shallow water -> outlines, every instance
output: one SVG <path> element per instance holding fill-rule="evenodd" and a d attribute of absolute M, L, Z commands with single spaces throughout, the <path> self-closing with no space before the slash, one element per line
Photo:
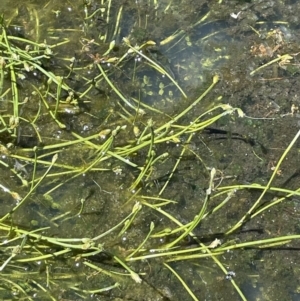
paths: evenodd
<path fill-rule="evenodd" d="M 137 187 L 131 186 L 141 171 L 116 157 L 105 158 L 105 152 L 96 152 L 94 146 L 82 143 L 60 148 L 57 166 L 53 167 L 50 174 L 30 197 L 29 201 L 13 215 L 12 223 L 28 230 L 50 227 L 42 234 L 51 237 L 95 237 L 116 225 L 131 212 L 134 202 L 158 195 L 179 158 L 180 164 L 160 197 L 178 202 L 162 207 L 184 225 L 192 220 L 201 210 L 209 183 L 209 174 L 212 167 L 217 169 L 216 188 L 208 204 L 208 213 L 225 198 L 218 195 L 218 188 L 238 184 L 258 183 L 265 186 L 281 155 L 298 130 L 298 83 L 299 21 L 300 5 L 295 1 L 196 1 L 111 1 L 73 1 L 66 4 L 59 1 L 20 1 L 13 8 L 1 2 L 0 7 L 6 21 L 8 34 L 51 45 L 66 41 L 63 45 L 54 48 L 50 59 L 42 62 L 45 69 L 65 78 L 63 83 L 75 91 L 79 101 L 78 106 L 60 105 L 58 115 L 59 121 L 66 125 L 66 129 L 60 129 L 43 106 L 36 124 L 43 141 L 39 144 L 37 135 L 28 122 L 20 123 L 16 140 L 2 133 L 1 144 L 15 144 L 12 154 L 1 156 L 3 178 L 0 183 L 23 196 L 29 191 L 10 170 L 17 163 L 23 164 L 19 171 L 22 178 L 30 181 L 34 170 L 32 147 L 39 145 L 37 155 L 41 162 L 37 167 L 36 179 L 44 173 L 53 154 L 47 146 L 68 141 L 74 141 L 74 133 L 85 138 L 101 131 L 127 125 L 126 131 L 121 131 L 108 149 L 119 150 L 138 138 L 132 133 L 135 125 L 142 131 L 151 117 L 156 128 L 182 112 L 191 103 L 210 85 L 212 76 L 218 74 L 221 80 L 209 96 L 181 119 L 182 124 L 187 124 L 217 104 L 222 103 L 242 108 L 248 118 L 238 118 L 231 114 L 217 121 L 208 132 L 197 131 L 190 142 L 186 135 L 177 140 L 155 145 L 155 156 L 169 152 L 169 159 L 161 160 Z M 113 255 L 124 258 L 140 245 L 148 234 L 151 221 L 155 226 L 155 233 L 174 225 L 169 218 L 144 205 L 131 226 L 122 235 L 118 235 L 122 226 L 96 243 L 102 243 L 105 251 L 86 260 L 75 253 L 56 261 L 52 258 L 22 265 L 18 262 L 4 269 L 5 276 L 17 283 L 35 300 L 63 300 L 191 300 L 178 279 L 162 264 L 165 258 L 130 261 L 126 263 L 143 278 L 142 284 L 137 284 L 128 276 L 119 276 L 126 271 L 112 260 Z M 249 248 L 229 251 L 217 257 L 237 283 L 247 300 L 299 300 L 298 240 L 290 244 L 262 249 Z M 299 197 L 287 198 L 278 205 L 248 221 L 241 229 L 228 236 L 224 235 L 249 209 L 261 194 L 258 190 L 239 190 L 220 211 L 206 216 L 193 232 L 207 246 L 218 237 L 223 245 L 294 234 L 298 234 Z M 230 280 L 210 257 L 177 261 L 169 263 L 181 276 L 199 300 L 241 300 Z M 42 74 L 20 70 L 26 79 L 19 82 L 19 99 L 30 98 L 19 114 L 26 120 L 33 120 L 37 113 L 39 100 L 33 92 L 31 83 L 45 91 L 45 78 Z M 299 172 L 297 166 L 299 153 L 296 147 L 289 153 L 272 185 L 297 191 Z M 130 108 L 105 80 L 100 78 L 95 62 L 99 62 L 126 100 L 134 104 L 134 99 L 145 104 L 146 115 L 133 117 L 129 114 Z M 129 51 L 122 41 L 127 36 L 132 46 L 155 42 L 145 46 L 142 53 L 151 61 L 140 55 L 118 62 L 108 60 L 115 57 L 119 60 Z M 129 155 L 125 159 L 143 168 L 149 159 L 149 148 L 145 148 Z M 285 53 L 293 54 L 293 63 L 287 62 L 272 65 L 251 76 L 251 71 Z M 158 248 L 173 239 L 167 236 L 148 240 L 144 246 L 146 250 Z M 4 215 L 14 207 L 15 201 L 2 190 L 0 200 Z M 16 286 L 10 290 L 4 283 L 1 298 L 17 298 L 25 294 Z M 1 113 L 5 119 L 12 109 L 10 98 L 5 94 L 1 99 Z M 16 267 L 32 274 L 27 283 L 13 275 Z M 197 240 L 189 238 L 179 243 L 182 250 L 197 246 Z M 110 286 L 119 281 L 121 287 L 98 294 L 91 293 L 96 289 Z M 281 193 L 267 193 L 261 204 L 281 198 Z M 86 267 L 86 261 L 114 274 L 108 275 Z M 48 250 L 40 249 L 41 254 L 61 251 L 50 245 Z M 96 145 L 103 145 L 107 136 L 91 140 Z M 46 99 L 53 111 L 56 104 L 52 96 Z M 7 76 L 3 85 L 3 91 L 11 86 Z M 104 55 L 114 39 L 115 45 L 108 55 Z M 66 88 L 60 96 L 64 99 L 69 95 Z M 150 110 L 146 106 L 165 112 L 160 114 Z M 58 91 L 50 86 L 50 92 L 54 95 Z M 72 57 L 76 62 L 69 71 Z M 237 19 L 229 15 L 240 12 Z M 93 161 L 100 157 L 102 162 Z"/>

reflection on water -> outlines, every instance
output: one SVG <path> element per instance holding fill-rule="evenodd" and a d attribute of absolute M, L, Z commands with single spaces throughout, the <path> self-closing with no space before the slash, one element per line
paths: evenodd
<path fill-rule="evenodd" d="M 214 74 L 219 74 L 221 82 L 211 96 L 205 100 L 184 118 L 192 120 L 223 99 L 235 106 L 241 106 L 250 117 L 272 118 L 272 125 L 261 120 L 225 118 L 214 126 L 226 130 L 228 135 L 197 133 L 191 142 L 176 140 L 154 147 L 156 154 L 170 153 L 170 157 L 157 166 L 141 185 L 141 195 L 156 196 L 166 181 L 178 159 L 183 158 L 162 196 L 177 202 L 167 210 L 182 223 L 190 222 L 201 208 L 209 182 L 209 170 L 214 166 L 218 171 L 218 185 L 232 185 L 237 179 L 239 183 L 266 183 L 282 151 L 295 133 L 288 134 L 282 129 L 294 127 L 292 118 L 277 121 L 278 113 L 267 105 L 271 99 L 285 113 L 289 112 L 288 96 L 296 100 L 298 70 L 288 71 L 287 62 L 275 66 L 260 77 L 251 77 L 250 72 L 278 55 L 297 52 L 300 48 L 295 41 L 299 38 L 294 18 L 288 24 L 289 16 L 299 9 L 296 2 L 290 1 L 284 10 L 281 1 L 242 1 L 238 4 L 221 1 L 80 1 L 65 2 L 59 1 L 15 1 L 13 7 L 2 1 L 0 7 L 8 26 L 8 34 L 51 45 L 66 42 L 54 49 L 50 59 L 40 62 L 45 69 L 63 77 L 66 85 L 76 92 L 79 102 L 75 107 L 65 103 L 57 108 L 52 98 L 47 99 L 51 108 L 56 109 L 61 122 L 67 126 L 61 130 L 51 118 L 43 117 L 37 121 L 38 129 L 47 145 L 75 139 L 74 133 L 84 137 L 121 125 L 134 126 L 136 138 L 131 132 L 119 135 L 113 146 L 120 149 L 129 140 L 136 139 L 150 118 L 158 125 L 178 114 L 207 88 Z M 133 202 L 138 200 L 129 189 L 141 170 L 135 166 L 144 166 L 144 158 L 152 154 L 147 150 L 131 154 L 126 158 L 137 165 L 129 166 L 117 157 L 103 161 L 96 171 L 91 172 L 87 165 L 100 154 L 92 148 L 77 146 L 61 149 L 59 164 L 71 166 L 86 166 L 80 177 L 73 177 L 72 168 L 61 177 L 48 178 L 28 203 L 16 213 L 18 224 L 31 228 L 50 227 L 46 234 L 53 237 L 94 237 L 119 223 L 132 209 Z M 103 294 L 100 300 L 189 300 L 190 296 L 179 284 L 178 279 L 157 260 L 130 262 L 130 267 L 141 274 L 144 281 L 139 286 L 129 277 L 119 277 L 123 270 L 110 261 L 115 254 L 125 258 L 147 236 L 152 221 L 158 231 L 173 226 L 169 219 L 148 208 L 143 209 L 133 225 L 119 237 L 113 232 L 105 237 L 103 254 L 91 257 L 91 262 L 113 273 L 113 278 L 101 271 L 87 270 L 82 257 L 65 258 L 62 262 L 36 262 L 25 266 L 47 290 L 37 293 L 37 300 L 48 298 L 47 289 L 58 299 L 99 299 L 96 295 L 82 293 L 101 287 L 108 287 L 113 284 L 112 279 L 121 283 L 122 289 Z M 240 300 L 230 280 L 231 275 L 248 300 L 299 300 L 298 285 L 297 253 L 283 247 L 276 250 L 249 249 L 230 250 L 218 258 L 231 274 L 226 276 L 211 259 L 184 260 L 170 264 L 180 275 L 200 300 Z M 258 197 L 260 192 L 242 191 L 235 194 L 226 209 L 208 215 L 195 230 L 196 236 L 207 245 L 216 238 L 220 238 L 222 244 L 238 243 L 299 232 L 296 208 L 289 203 L 248 222 L 242 229 L 228 236 L 223 234 L 233 226 Z M 96 63 L 100 64 L 111 80 L 130 104 L 136 101 L 163 112 L 160 116 L 149 109 L 146 116 L 133 121 L 127 112 L 131 106 L 121 105 L 120 96 L 112 92 L 112 86 L 102 79 Z M 31 85 L 23 83 L 20 87 L 20 100 L 28 96 L 32 100 L 22 113 L 25 119 L 33 120 L 37 110 Z M 297 189 L 297 172 L 292 169 L 295 162 L 290 161 L 283 171 L 289 189 Z M 30 130 L 25 125 L 19 135 L 18 148 L 32 148 L 37 142 L 36 138 L 29 143 Z M 24 68 L 19 72 L 42 90 L 46 86 L 43 74 L 32 74 Z M 248 139 L 229 139 L 232 132 L 254 135 L 260 142 L 252 146 Z M 146 243 L 145 249 L 154 249 L 169 241 L 167 236 Z M 131 53 L 123 42 L 123 37 L 127 37 L 134 48 L 143 45 L 140 56 Z M 24 177 L 34 172 L 33 160 L 24 163 Z M 194 237 L 182 242 L 181 249 L 188 249 L 198 243 Z M 92 143 L 104 145 L 108 131 L 103 133 Z M 12 209 L 3 192 L 1 203 L 6 212 Z M 208 205 L 208 212 L 221 201 L 213 196 Z M 272 150 L 266 155 L 259 148 L 260 143 L 265 144 Z M 3 96 L 2 101 L 9 109 L 11 101 Z M 73 97 L 68 91 L 63 91 L 62 98 Z M 281 196 L 267 195 L 265 202 Z M 45 282 L 45 274 L 50 274 L 50 284 Z M 3 293 L 3 298 L 13 298 L 10 293 Z M 236 20 L 229 15 L 240 11 Z M 189 154 L 181 154 L 184 148 L 190 149 Z M 25 195 L 25 189 L 18 186 L 12 190 L 21 190 Z M 11 179 L 5 179 L 5 185 L 13 183 Z M 43 194 L 50 192 L 51 197 L 43 198 Z M 38 276 L 34 274 L 40 264 Z M 293 171 L 296 176 L 289 174 L 287 170 Z M 44 165 L 37 172 L 44 172 Z M 283 182 L 279 176 L 278 186 Z M 50 155 L 42 160 L 49 161 Z"/>

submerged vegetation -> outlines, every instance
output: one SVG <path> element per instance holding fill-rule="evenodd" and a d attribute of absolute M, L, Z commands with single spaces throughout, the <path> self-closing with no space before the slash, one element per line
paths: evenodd
<path fill-rule="evenodd" d="M 68 23 L 64 21 L 74 6 L 48 2 L 42 5 L 46 16 L 40 16 L 41 5 L 21 7 L 2 16 L 0 42 L 0 142 L 1 162 L 0 197 L 1 204 L 0 227 L 0 295 L 3 300 L 182 300 L 220 300 L 226 293 L 233 300 L 253 300 L 260 293 L 264 300 L 275 300 L 270 290 L 260 291 L 249 287 L 267 284 L 259 280 L 260 263 L 266 258 L 270 261 L 269 272 L 274 258 L 278 273 L 284 274 L 285 267 L 280 265 L 280 255 L 262 256 L 275 250 L 285 252 L 292 246 L 295 250 L 300 237 L 297 223 L 284 224 L 298 210 L 299 188 L 293 181 L 300 175 L 292 167 L 299 155 L 296 149 L 300 131 L 293 130 L 275 147 L 267 140 L 262 128 L 264 123 L 287 117 L 297 118 L 297 103 L 291 103 L 291 111 L 281 112 L 274 95 L 272 110 L 259 109 L 260 115 L 249 117 L 253 113 L 242 100 L 256 99 L 249 91 L 258 91 L 260 83 L 292 78 L 298 75 L 297 44 L 284 33 L 285 27 L 273 29 L 265 22 L 257 22 L 253 16 L 261 2 L 257 6 L 241 1 L 240 6 L 247 18 L 241 20 L 240 30 L 249 42 L 247 51 L 238 59 L 232 56 L 232 51 L 239 51 L 239 41 L 234 40 L 235 46 L 230 45 L 238 29 L 225 25 L 224 16 L 230 16 L 230 6 L 222 1 L 199 1 L 191 11 L 187 8 L 191 1 L 150 1 L 146 4 L 110 1 L 83 1 Z M 281 292 L 280 298 L 297 295 L 297 285 L 286 279 L 283 283 L 290 283 L 289 291 Z M 233 94 L 240 101 L 230 101 Z M 230 22 L 241 16 L 234 14 Z M 51 17 L 51 22 L 45 18 L 48 13 Z M 286 181 L 280 181 L 283 172 Z"/>

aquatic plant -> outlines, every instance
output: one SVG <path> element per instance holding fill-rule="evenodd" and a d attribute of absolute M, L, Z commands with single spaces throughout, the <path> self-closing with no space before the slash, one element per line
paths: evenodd
<path fill-rule="evenodd" d="M 168 294 L 150 282 L 151 268 L 158 279 L 159 270 L 172 273 L 193 300 L 201 300 L 190 283 L 187 274 L 176 269 L 176 264 L 187 261 L 196 271 L 200 260 L 210 259 L 223 281 L 229 281 L 241 299 L 247 301 L 235 272 L 222 257 L 229 252 L 238 250 L 274 248 L 298 239 L 299 235 L 272 235 L 256 238 L 252 236 L 240 241 L 240 229 L 275 207 L 300 194 L 299 189 L 293 190 L 278 187 L 272 183 L 300 135 L 300 130 L 284 151 L 275 166 L 267 184 L 250 183 L 246 184 L 235 183 L 226 184 L 221 171 L 207 163 L 203 153 L 192 146 L 202 133 L 227 135 L 231 133 L 211 127 L 228 118 L 234 119 L 247 118 L 241 109 L 222 102 L 222 97 L 214 94 L 220 79 L 219 73 L 212 74 L 210 81 L 203 81 L 202 91 L 194 98 L 189 97 L 163 59 L 155 55 L 157 43 L 144 37 L 145 32 L 138 32 L 116 44 L 124 7 L 120 5 L 114 12 L 116 16 L 113 30 L 105 27 L 99 35 L 99 41 L 82 39 L 79 52 L 73 57 L 59 57 L 60 49 L 72 42 L 67 38 L 55 43 L 30 39 L 9 33 L 10 23 L 14 20 L 1 21 L 0 95 L 3 100 L 0 114 L 1 167 L 3 176 L 0 181 L 2 208 L 0 219 L 1 242 L 0 293 L 3 298 L 36 299 L 86 298 L 92 295 L 104 294 L 121 286 L 144 285 L 154 288 L 156 293 L 166 298 Z M 189 155 L 203 174 L 203 187 L 194 189 L 197 194 L 198 206 L 189 204 L 187 218 L 178 215 L 179 201 L 173 193 L 175 183 L 182 186 L 187 177 L 176 178 Z M 252 192 L 259 195 L 252 204 L 236 214 L 232 225 L 222 221 L 221 233 L 211 231 L 208 235 L 199 235 L 199 231 L 207 223 L 212 230 L 220 220 L 220 215 L 226 214 L 243 195 Z M 103 12 L 103 6 L 92 8 L 91 2 L 85 1 L 84 29 L 86 34 L 94 24 L 90 23 L 97 14 Z M 161 40 L 159 45 L 173 47 L 186 37 L 186 30 L 180 29 Z M 249 136 L 232 133 L 232 137 L 247 143 L 253 148 L 258 145 L 264 151 L 263 145 Z M 290 59 L 290 55 L 283 55 L 250 72 L 254 75 L 270 65 Z M 210 10 L 190 26 L 190 30 L 205 23 L 211 12 Z M 169 102 L 176 108 L 174 93 L 180 104 L 177 111 L 163 110 L 163 103 Z M 35 36 L 39 37 L 38 12 L 34 9 L 28 11 L 36 17 Z M 140 12 L 139 23 L 147 23 Z M 128 93 L 135 86 L 140 93 Z M 209 147 L 201 140 L 205 151 L 210 152 Z M 280 196 L 276 198 L 266 198 L 273 193 Z M 171 4 L 171 0 L 164 9 L 166 14 Z M 116 203 L 115 194 L 122 195 Z M 109 217 L 105 218 L 105 210 L 109 210 Z M 112 9 L 110 0 L 106 9 Z M 117 191 L 106 191 L 107 187 Z M 157 89 L 152 86 L 153 78 Z M 156 76 L 146 76 L 150 72 Z M 130 72 L 129 80 L 125 75 Z M 167 86 L 172 88 L 166 93 Z M 107 24 L 110 16 L 107 12 Z M 144 64 L 138 65 L 140 59 Z"/>

